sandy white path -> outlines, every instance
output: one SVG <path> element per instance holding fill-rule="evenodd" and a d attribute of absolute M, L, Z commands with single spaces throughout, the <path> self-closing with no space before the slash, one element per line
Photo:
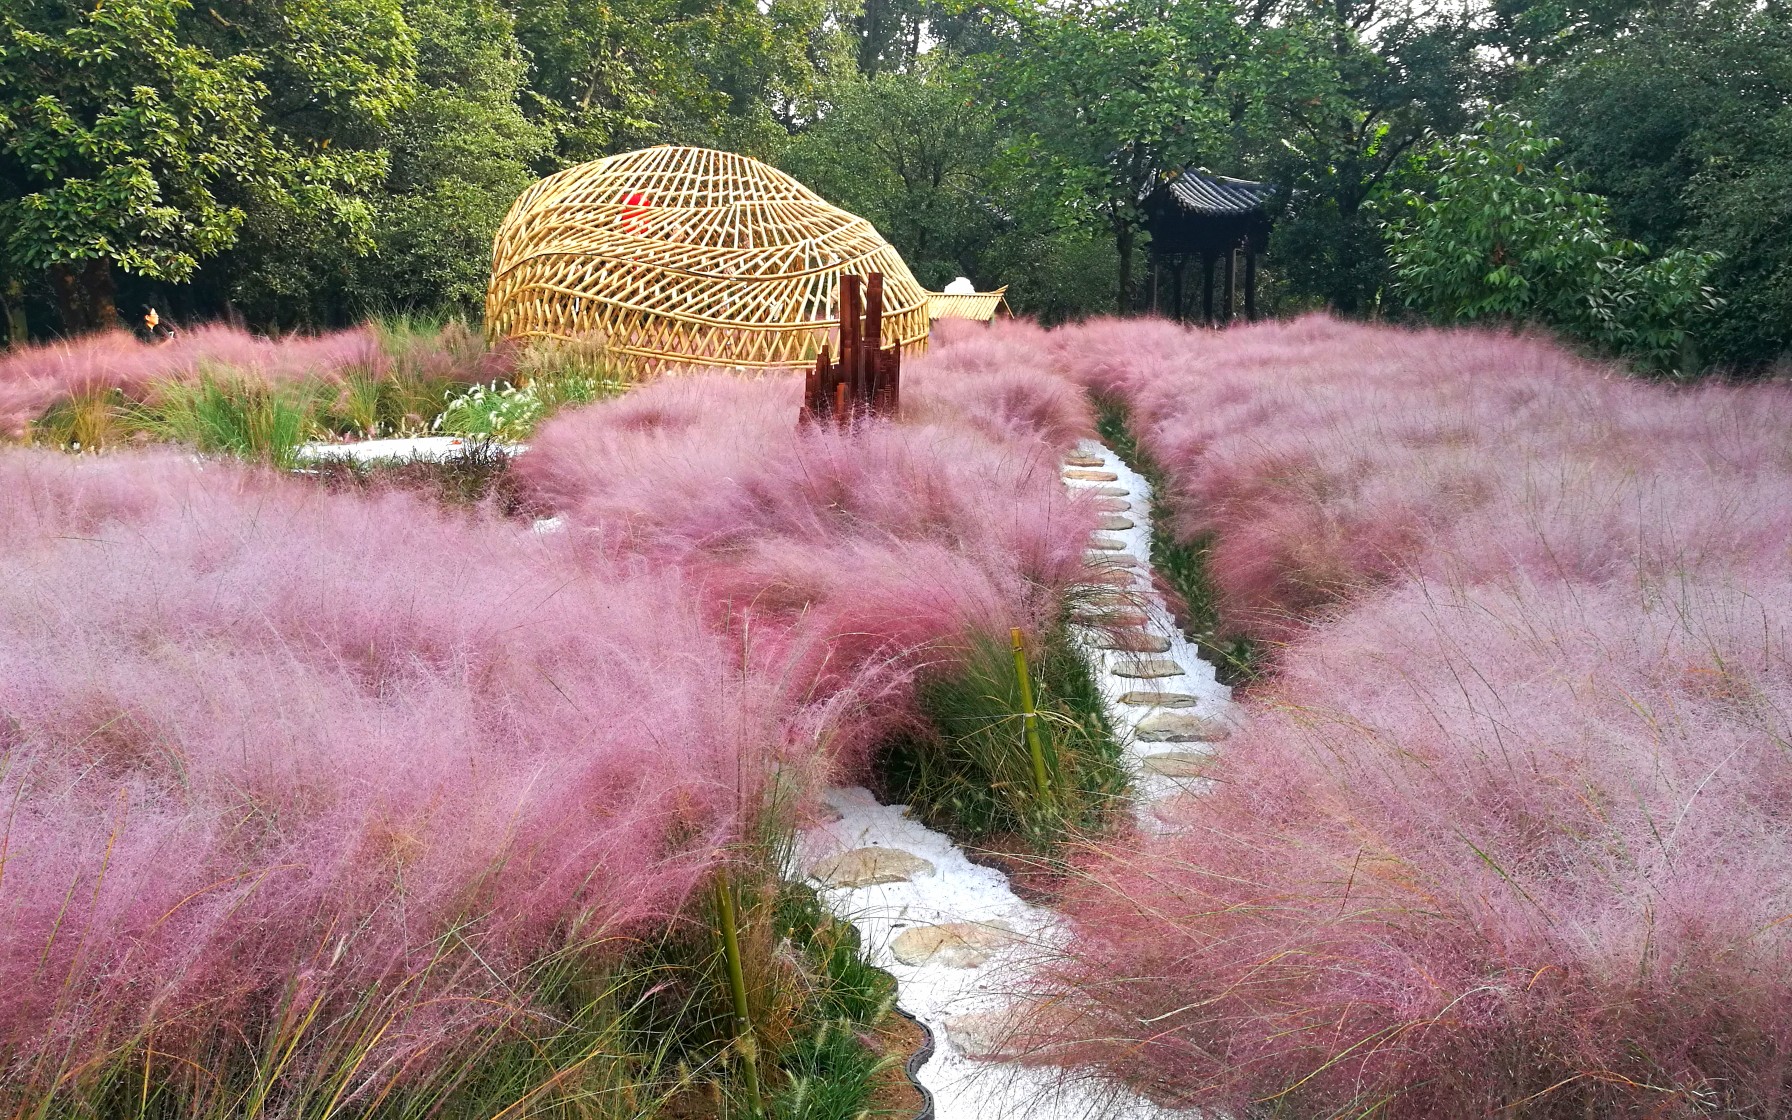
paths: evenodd
<path fill-rule="evenodd" d="M 897 881 L 865 886 L 820 886 L 823 904 L 859 929 L 868 959 L 897 977 L 899 1005 L 934 1031 L 936 1050 L 918 1076 L 933 1096 L 938 1120 L 1002 1120 L 1011 1116 L 1048 1120 L 1146 1120 L 1199 1114 L 1165 1110 L 1119 1087 L 966 1053 L 966 1048 L 988 1045 L 977 1026 L 997 1019 L 1027 985 L 1028 959 L 1059 944 L 1065 934 L 1055 914 L 1019 899 L 999 871 L 971 863 L 949 838 L 905 817 L 903 807 L 881 805 L 865 790 L 856 787 L 831 791 L 827 801 L 840 818 L 810 828 L 800 836 L 797 857 L 802 868 L 812 870 L 832 857 L 865 848 L 896 849 L 927 861 L 932 867 Z M 1115 475 L 1114 479 L 1065 480 L 1068 487 L 1120 487 L 1130 509 L 1113 512 L 1134 524 L 1098 533 L 1121 547 L 1097 550 L 1100 557 L 1131 557 L 1119 562 L 1131 583 L 1127 607 L 1146 616 L 1145 632 L 1169 640 L 1164 652 L 1126 653 L 1100 648 L 1101 634 L 1078 630 L 1134 774 L 1140 820 L 1147 827 L 1159 827 L 1151 805 L 1194 788 L 1199 779 L 1155 773 L 1176 768 L 1158 755 L 1183 764 L 1215 748 L 1210 742 L 1143 742 L 1137 733 L 1143 723 L 1166 714 L 1162 707 L 1120 703 L 1123 696 L 1143 691 L 1170 692 L 1193 700 L 1173 712 L 1221 724 L 1232 718 L 1229 690 L 1178 631 L 1162 598 L 1150 586 L 1150 486 L 1104 445 L 1085 440 L 1076 455 L 1102 460 L 1066 468 Z M 895 955 L 903 933 L 941 923 L 975 923 L 978 929 L 1002 929 L 1005 943 L 985 950 L 983 963 L 967 967 L 938 959 L 906 964 Z M 1175 674 L 1142 679 L 1124 674 L 1146 662 L 1173 661 Z"/>

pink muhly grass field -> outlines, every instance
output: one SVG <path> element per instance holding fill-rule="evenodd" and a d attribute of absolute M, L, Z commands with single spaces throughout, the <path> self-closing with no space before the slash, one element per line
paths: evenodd
<path fill-rule="evenodd" d="M 142 400 L 158 382 L 194 380 L 204 374 L 247 378 L 272 384 L 309 380 L 335 382 L 352 374 L 381 377 L 399 373 L 420 380 L 479 381 L 503 375 L 508 369 L 506 352 L 487 352 L 483 341 L 455 323 L 439 331 L 381 330 L 368 326 L 316 335 L 297 334 L 268 339 L 225 324 L 209 324 L 184 331 L 167 343 L 149 346 L 123 330 L 25 347 L 0 356 L 0 438 L 21 439 L 30 423 L 59 401 L 115 389 L 131 400 Z"/>
<path fill-rule="evenodd" d="M 346 1031 L 380 1032 L 343 1099 L 450 1064 L 462 1043 L 544 1030 L 518 971 L 568 948 L 604 958 L 603 941 L 661 930 L 740 826 L 774 757 L 794 776 L 809 771 L 820 717 L 737 670 L 730 649 L 707 630 L 674 574 L 614 571 L 509 521 L 446 514 L 402 495 L 353 498 L 266 473 L 160 455 L 123 454 L 90 460 L 19 449 L 0 453 L 0 679 L 0 1083 L 33 1098 L 61 1077 L 90 1076 L 136 1044 L 219 1072 L 317 1011 L 291 1061 L 296 1081 L 312 1062 L 342 1072 Z M 350 1013 L 384 992 L 376 1021 Z"/>
<path fill-rule="evenodd" d="M 1093 427 L 1088 405 L 1076 386 L 1042 369 L 1049 357 L 1037 328 L 1013 327 L 997 332 L 962 332 L 904 370 L 904 420 L 853 433 L 797 429 L 800 381 L 788 375 L 749 380 L 722 374 L 667 378 L 610 401 L 571 411 L 546 423 L 513 469 L 538 512 L 564 515 L 582 544 L 618 562 L 679 569 L 742 638 L 756 663 L 776 663 L 798 689 L 825 691 L 874 664 L 894 668 L 886 714 L 906 703 L 905 672 L 941 645 L 973 633 L 1005 635 L 1016 624 L 1034 633 L 1054 620 L 1064 591 L 1084 575 L 1083 544 L 1096 512 L 1066 495 L 1058 468 L 1063 450 Z M 877 739 L 879 721 L 855 720 L 857 746 Z"/>
<path fill-rule="evenodd" d="M 1314 319 L 1207 335 L 1160 324 L 1101 324 L 1061 332 L 1060 360 L 1128 406 L 1136 433 L 1171 480 L 1181 534 L 1212 537 L 1212 574 L 1225 603 L 1250 633 L 1282 641 L 1273 678 L 1250 694 L 1246 726 L 1214 760 L 1213 785 L 1162 810 L 1173 834 L 1092 849 L 1071 911 L 1078 938 L 1058 977 L 1080 1019 L 1061 1028 L 1068 1051 L 1177 1098 L 1239 1112 L 1254 1106 L 1295 1115 L 1381 1114 L 1404 1117 L 1784 1115 L 1792 1105 L 1792 770 L 1792 570 L 1791 392 L 1773 385 L 1675 390 L 1623 379 L 1535 340 L 1488 333 L 1387 330 Z"/>

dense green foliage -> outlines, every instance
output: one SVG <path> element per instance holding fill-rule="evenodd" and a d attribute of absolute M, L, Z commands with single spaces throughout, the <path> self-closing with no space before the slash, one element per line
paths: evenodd
<path fill-rule="evenodd" d="M 1433 149 L 1429 192 L 1407 191 L 1387 226 L 1395 286 L 1407 303 L 1445 321 L 1501 320 L 1541 322 L 1662 371 L 1679 368 L 1693 329 L 1719 306 L 1706 282 L 1717 256 L 1683 249 L 1649 258 L 1644 246 L 1611 233 L 1606 200 L 1581 189 L 1580 179 L 1555 164 L 1556 141 L 1538 136 L 1530 125 L 1513 117 L 1495 116 L 1467 135 Z"/>
<path fill-rule="evenodd" d="M 527 182 L 570 163 L 661 141 L 727 146 L 774 161 L 880 227 L 931 287 L 963 274 L 984 287 L 1008 283 L 1015 308 L 1051 319 L 1149 307 L 1156 279 L 1140 200 L 1169 174 L 1189 164 L 1275 183 L 1277 228 L 1265 275 L 1265 296 L 1278 311 L 1328 306 L 1344 314 L 1533 317 L 1652 365 L 1769 366 L 1792 349 L 1792 9 L 1782 0 L 1492 0 L 1458 7 L 1403 0 L 1121 0 L 1069 5 L 1027 0 L 984 6 L 916 0 L 230 0 L 198 6 L 187 0 L 19 0 L 0 14 L 0 294 L 9 335 L 93 329 L 146 299 L 186 320 L 236 312 L 258 327 L 326 326 L 396 309 L 478 314 L 493 228 Z M 1386 223 L 1402 197 L 1544 188 L 1553 175 L 1562 194 L 1529 194 L 1569 246 L 1530 258 L 1522 275 L 1501 260 L 1461 258 L 1465 285 L 1523 298 L 1408 301 L 1395 289 Z M 1438 174 L 1480 174 L 1436 145 L 1504 112 L 1563 143 L 1525 182 L 1448 187 Z M 1716 302 L 1678 299 L 1706 262 Z M 1393 223 L 1408 258 L 1421 229 L 1410 212 Z M 1621 304 L 1667 302 L 1648 314 L 1614 314 L 1609 296 Z M 1644 288 L 1613 290 L 1613 265 Z M 1576 288 L 1589 298 L 1570 316 L 1560 306 Z"/>

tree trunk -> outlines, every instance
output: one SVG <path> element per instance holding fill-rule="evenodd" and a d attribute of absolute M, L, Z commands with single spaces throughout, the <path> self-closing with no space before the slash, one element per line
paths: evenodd
<path fill-rule="evenodd" d="M 1116 223 L 1116 244 L 1118 255 L 1118 288 L 1116 308 L 1117 314 L 1124 316 L 1132 311 L 1132 281 L 1134 242 L 1135 234 L 1130 225 L 1125 223 Z"/>
<path fill-rule="evenodd" d="M 26 312 L 23 302 L 23 284 L 15 279 L 8 284 L 4 297 L 0 299 L 0 307 L 4 308 L 8 342 L 10 348 L 22 348 L 30 340 Z"/>
<path fill-rule="evenodd" d="M 118 317 L 115 304 L 115 287 L 109 261 L 102 258 L 87 261 L 77 267 L 65 264 L 51 265 L 49 279 L 57 300 L 65 331 L 73 336 L 118 327 Z"/>

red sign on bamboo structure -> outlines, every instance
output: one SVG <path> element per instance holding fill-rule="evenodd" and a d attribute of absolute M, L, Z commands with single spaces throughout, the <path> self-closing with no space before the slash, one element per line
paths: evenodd
<path fill-rule="evenodd" d="M 840 277 L 839 363 L 832 363 L 828 347 L 824 346 L 806 380 L 805 401 L 800 416 L 800 424 L 829 424 L 848 429 L 857 419 L 897 416 L 900 408 L 900 345 L 883 348 L 883 274 L 873 272 L 864 278 L 848 274 Z"/>

